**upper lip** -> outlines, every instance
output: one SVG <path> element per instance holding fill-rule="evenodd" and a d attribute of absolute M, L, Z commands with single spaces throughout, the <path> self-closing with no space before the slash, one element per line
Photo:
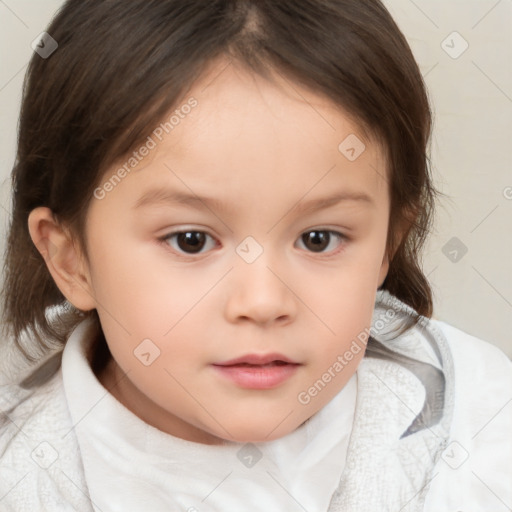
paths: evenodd
<path fill-rule="evenodd" d="M 264 365 L 270 363 L 274 361 L 281 361 L 292 364 L 300 364 L 283 355 L 278 353 L 271 353 L 269 354 L 250 354 L 244 355 L 235 359 L 230 360 L 218 363 L 215 363 L 215 365 L 220 366 L 229 366 L 246 363 L 256 365 Z"/>

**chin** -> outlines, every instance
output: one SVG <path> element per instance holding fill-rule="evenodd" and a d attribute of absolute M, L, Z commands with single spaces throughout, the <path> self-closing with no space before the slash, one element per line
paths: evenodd
<path fill-rule="evenodd" d="M 227 426 L 227 428 L 231 434 L 230 438 L 225 436 L 225 440 L 240 443 L 259 443 L 272 441 L 284 437 L 298 427 L 292 428 L 289 424 L 276 426 L 280 423 L 279 422 L 273 421 L 269 421 L 268 424 L 248 425 L 239 426 L 235 428 L 235 426 Z"/>

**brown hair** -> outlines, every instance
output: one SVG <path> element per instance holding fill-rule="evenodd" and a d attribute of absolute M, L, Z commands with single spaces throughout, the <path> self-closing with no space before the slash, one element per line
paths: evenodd
<path fill-rule="evenodd" d="M 23 333 L 30 334 L 32 348 L 45 349 L 63 344 L 80 318 L 65 309 L 51 321 L 48 307 L 66 303 L 30 238 L 27 225 L 28 214 L 36 207 L 47 206 L 61 223 L 69 226 L 87 255 L 83 234 L 88 206 L 94 191 L 108 167 L 139 145 L 214 59 L 225 55 L 268 79 L 272 68 L 311 90 L 330 98 L 358 123 L 364 133 L 369 133 L 386 148 L 391 204 L 387 251 L 392 256 L 387 277 L 381 286 L 428 318 L 432 315 L 432 292 L 419 264 L 420 250 L 430 230 L 436 192 L 432 185 L 427 151 L 431 128 L 431 115 L 425 84 L 405 38 L 380 0 L 121 0 L 67 0 L 47 30 L 58 43 L 58 49 L 46 60 L 34 53 L 26 75 L 19 128 L 19 145 L 12 175 L 13 207 L 5 264 L 4 321 L 17 344 L 29 360 L 38 357 L 21 342 Z M 409 220 L 404 236 L 398 239 L 398 226 Z M 85 313 L 94 316 L 99 325 L 97 311 Z"/>

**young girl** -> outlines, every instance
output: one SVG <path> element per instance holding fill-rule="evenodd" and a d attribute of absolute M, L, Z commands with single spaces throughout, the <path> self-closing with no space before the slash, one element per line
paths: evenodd
<path fill-rule="evenodd" d="M 435 194 L 426 157 L 432 119 L 424 84 L 407 42 L 379 0 L 90 0 L 68 0 L 37 45 L 27 74 L 13 182 L 13 207 L 5 269 L 4 314 L 9 336 L 34 367 L 30 374 L 5 385 L 1 392 L 0 455 L 0 510 L 5 511 L 421 511 L 497 511 L 512 508 L 512 364 L 497 348 L 433 318 L 431 289 L 419 266 L 420 251 L 431 225 Z"/>

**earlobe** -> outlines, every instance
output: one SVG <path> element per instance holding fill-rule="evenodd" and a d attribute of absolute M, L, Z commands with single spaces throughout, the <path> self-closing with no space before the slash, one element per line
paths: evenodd
<path fill-rule="evenodd" d="M 81 254 L 69 233 L 55 218 L 52 211 L 45 207 L 38 207 L 29 213 L 28 228 L 32 241 L 43 258 L 51 275 L 59 289 L 69 302 L 82 311 L 90 310 L 95 308 L 95 302 L 88 268 Z"/>

